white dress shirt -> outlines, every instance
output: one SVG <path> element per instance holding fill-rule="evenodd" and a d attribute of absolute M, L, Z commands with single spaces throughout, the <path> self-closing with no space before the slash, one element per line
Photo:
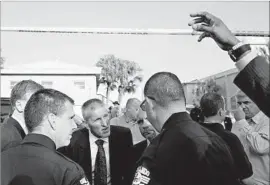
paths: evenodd
<path fill-rule="evenodd" d="M 92 185 L 94 185 L 95 169 L 96 156 L 98 151 L 98 147 L 96 143 L 95 142 L 100 139 L 104 141 L 103 147 L 105 152 L 106 159 L 107 175 L 107 184 L 110 185 L 111 185 L 111 181 L 110 166 L 109 146 L 109 142 L 108 138 L 98 138 L 92 134 L 90 130 L 89 131 L 89 139 L 91 155 L 92 167 Z"/>

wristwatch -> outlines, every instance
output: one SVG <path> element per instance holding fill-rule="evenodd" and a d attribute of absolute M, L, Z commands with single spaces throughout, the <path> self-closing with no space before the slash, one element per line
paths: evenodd
<path fill-rule="evenodd" d="M 251 49 L 250 44 L 246 44 L 242 42 L 239 42 L 239 43 L 232 47 L 233 48 L 229 50 L 228 53 L 230 57 L 234 62 L 238 61 L 241 56 L 248 51 L 252 50 Z"/>

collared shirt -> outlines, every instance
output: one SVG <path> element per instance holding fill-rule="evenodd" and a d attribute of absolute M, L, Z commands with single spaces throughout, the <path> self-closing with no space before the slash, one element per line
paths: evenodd
<path fill-rule="evenodd" d="M 245 180 L 245 183 L 252 185 L 254 184 L 259 185 L 269 185 L 269 128 L 269 118 L 260 111 L 258 114 L 253 117 L 250 123 L 245 119 L 238 121 L 234 124 L 232 128 L 232 132 L 236 134 L 239 138 L 243 145 L 247 155 L 253 167 L 253 176 Z"/>
<path fill-rule="evenodd" d="M 146 140 L 142 135 L 140 131 L 139 125 L 135 122 L 134 121 L 128 122 L 126 122 L 125 115 L 121 115 L 123 116 L 111 119 L 110 124 L 113 125 L 125 127 L 130 129 L 132 134 L 133 141 L 133 145 L 134 145 L 145 140 Z"/>
<path fill-rule="evenodd" d="M 107 175 L 107 184 L 110 185 L 111 183 L 110 166 L 109 146 L 109 142 L 108 138 L 98 138 L 92 134 L 90 130 L 89 131 L 89 138 L 90 148 L 92 164 L 92 185 L 94 185 L 95 169 L 96 156 L 98 151 L 98 147 L 96 143 L 95 142 L 100 139 L 104 141 L 103 147 L 105 152 L 106 159 Z"/>

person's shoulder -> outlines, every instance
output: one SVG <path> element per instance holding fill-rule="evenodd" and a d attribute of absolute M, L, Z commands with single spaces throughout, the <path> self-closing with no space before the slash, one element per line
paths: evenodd
<path fill-rule="evenodd" d="M 70 143 L 70 145 L 75 145 L 84 141 L 88 141 L 89 137 L 88 139 L 89 135 L 89 130 L 87 128 L 83 128 L 78 130 L 74 132 L 73 131 L 72 137 Z"/>
<path fill-rule="evenodd" d="M 68 169 L 72 169 L 81 170 L 81 167 L 75 162 L 69 158 L 67 157 L 63 154 L 57 151 L 56 152 L 57 158 L 60 165 L 61 166 L 64 168 Z"/>
<path fill-rule="evenodd" d="M 125 127 L 113 125 L 111 125 L 111 131 L 114 132 L 121 134 L 122 133 L 129 133 L 130 131 L 130 129 Z"/>
<path fill-rule="evenodd" d="M 56 151 L 56 155 L 58 155 L 59 159 L 57 168 L 54 168 L 54 170 L 65 171 L 64 179 L 65 183 L 63 184 L 71 184 L 71 182 L 73 182 L 72 184 L 76 184 L 89 185 L 88 179 L 86 177 L 84 171 L 80 165 L 75 162 L 59 152 Z"/>

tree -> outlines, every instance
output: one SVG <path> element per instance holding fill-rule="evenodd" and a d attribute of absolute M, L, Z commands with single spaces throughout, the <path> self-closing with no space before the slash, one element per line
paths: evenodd
<path fill-rule="evenodd" d="M 198 82 L 197 86 L 195 87 L 193 91 L 192 91 L 195 97 L 193 100 L 193 104 L 196 106 L 199 106 L 201 97 L 205 94 L 208 93 L 217 93 L 221 95 L 223 95 L 223 88 L 219 85 L 216 82 L 214 78 L 210 78 L 204 82 Z"/>
<path fill-rule="evenodd" d="M 123 94 L 127 92 L 130 93 L 134 92 L 136 89 L 134 82 L 136 80 L 142 81 L 142 77 L 140 76 L 136 76 L 139 71 L 140 73 L 141 69 L 138 64 L 132 61 L 126 60 L 121 59 L 116 57 L 113 55 L 106 55 L 102 57 L 101 57 L 97 63 L 96 64 L 97 67 L 101 67 L 102 69 L 101 74 L 101 78 L 100 83 L 105 83 L 107 87 L 106 90 L 107 104 L 109 100 L 108 98 L 110 93 L 110 92 L 116 89 L 118 89 L 119 95 L 118 100 L 120 104 Z"/>

